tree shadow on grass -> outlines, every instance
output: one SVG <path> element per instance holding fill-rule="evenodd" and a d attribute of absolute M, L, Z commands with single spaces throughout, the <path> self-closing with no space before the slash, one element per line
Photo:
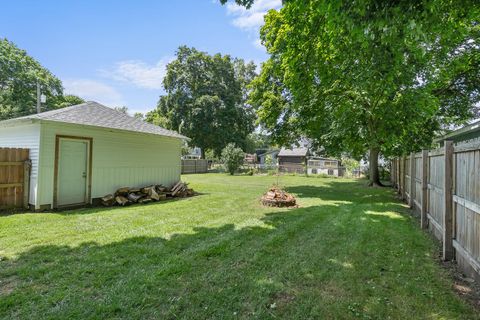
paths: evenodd
<path fill-rule="evenodd" d="M 199 227 L 187 234 L 175 234 L 169 237 L 133 237 L 106 244 L 87 242 L 75 247 L 50 245 L 36 247 L 20 254 L 17 258 L 0 261 L 0 318 L 52 318 L 75 319 L 122 318 L 127 319 L 148 318 L 171 319 L 245 319 L 380 318 L 407 318 L 415 310 L 414 317 L 427 318 L 434 316 L 449 318 L 474 314 L 452 293 L 441 269 L 433 262 L 431 242 L 419 231 L 411 227 L 407 217 L 394 213 L 387 214 L 382 203 L 374 202 L 367 208 L 360 209 L 350 203 L 306 207 L 285 211 L 274 211 L 265 215 L 260 225 L 241 227 L 231 224 L 211 228 Z M 295 190 L 308 196 L 311 189 L 299 187 Z"/>
<path fill-rule="evenodd" d="M 342 181 L 328 181 L 319 186 L 320 185 L 305 185 L 286 187 L 287 191 L 293 193 L 300 198 L 319 198 L 326 201 L 345 201 L 359 203 L 374 203 L 393 204 L 401 206 L 403 205 L 399 202 L 393 199 L 394 190 L 388 190 L 391 192 L 385 192 L 385 188 L 379 189 L 368 187 L 361 181 L 354 181 L 350 182 Z"/>

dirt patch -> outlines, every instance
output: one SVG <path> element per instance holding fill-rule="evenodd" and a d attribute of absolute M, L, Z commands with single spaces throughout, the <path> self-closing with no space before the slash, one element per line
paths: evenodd
<path fill-rule="evenodd" d="M 10 294 L 17 288 L 19 281 L 17 277 L 16 276 L 13 276 L 0 280 L 0 296 L 6 296 Z"/>
<path fill-rule="evenodd" d="M 268 309 L 281 309 L 289 304 L 295 300 L 295 295 L 284 292 L 279 292 L 274 295 L 267 306 Z"/>
<path fill-rule="evenodd" d="M 454 262 L 444 262 L 439 260 L 442 266 L 448 270 L 452 277 L 453 281 L 453 288 L 456 294 L 480 311 L 480 284 L 473 279 L 466 276 L 460 269 L 458 265 Z"/>

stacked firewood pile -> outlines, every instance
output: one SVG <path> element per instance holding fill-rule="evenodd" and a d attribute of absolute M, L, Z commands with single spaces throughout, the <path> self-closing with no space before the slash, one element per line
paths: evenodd
<path fill-rule="evenodd" d="M 109 194 L 101 198 L 103 206 L 109 206 L 118 205 L 123 206 L 134 203 L 146 203 L 154 201 L 161 201 L 169 198 L 194 196 L 194 191 L 185 183 L 181 181 L 170 187 L 166 187 L 162 185 L 153 185 L 140 188 L 135 188 L 123 187 L 119 189 L 113 194 Z"/>
<path fill-rule="evenodd" d="M 261 200 L 262 204 L 266 206 L 287 207 L 296 206 L 296 200 L 294 196 L 286 192 L 279 187 L 273 186 L 262 196 Z"/>

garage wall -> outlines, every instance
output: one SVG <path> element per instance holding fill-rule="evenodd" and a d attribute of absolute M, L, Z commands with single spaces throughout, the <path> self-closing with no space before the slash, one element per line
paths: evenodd
<path fill-rule="evenodd" d="M 27 124 L 18 125 L 7 127 L 0 127 L 0 147 L 11 148 L 24 148 L 29 149 L 30 158 L 32 162 L 30 186 L 29 204 L 36 205 L 37 182 L 39 163 L 40 130 L 40 125 L 31 123 Z"/>
<path fill-rule="evenodd" d="M 181 167 L 181 147 L 182 143 L 180 139 L 92 127 L 49 122 L 42 123 L 41 134 L 41 142 L 39 188 L 39 199 L 40 205 L 53 204 L 53 187 L 55 144 L 55 135 L 62 135 L 77 136 L 93 138 L 92 198 L 98 198 L 110 193 L 123 186 L 138 187 L 153 184 L 171 185 L 180 179 Z"/>

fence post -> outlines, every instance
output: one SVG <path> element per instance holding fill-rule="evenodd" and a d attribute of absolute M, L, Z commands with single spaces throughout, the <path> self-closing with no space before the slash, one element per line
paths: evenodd
<path fill-rule="evenodd" d="M 443 224 L 443 260 L 451 260 L 453 257 L 452 225 L 453 205 L 453 197 L 452 193 L 453 189 L 453 141 L 445 141 L 444 154 L 444 162 L 445 166 L 444 171 L 444 201 Z"/>
<path fill-rule="evenodd" d="M 23 205 L 25 209 L 28 209 L 29 207 L 30 184 L 30 176 L 31 162 L 30 160 L 26 160 L 25 162 L 24 160 L 23 179 L 24 177 L 23 186 Z"/>
<path fill-rule="evenodd" d="M 428 154 L 429 150 L 422 150 L 422 192 L 421 215 L 421 228 L 423 229 L 427 228 L 428 224 L 427 214 L 428 196 L 428 159 L 429 161 Z"/>
<path fill-rule="evenodd" d="M 415 209 L 415 200 L 414 202 L 416 190 L 415 169 L 415 154 L 411 152 L 410 157 L 410 195 L 409 204 L 410 208 Z"/>
<path fill-rule="evenodd" d="M 401 177 L 402 184 L 401 191 L 401 196 L 402 200 L 406 200 L 405 179 L 406 173 L 406 156 L 402 156 L 402 160 L 401 169 L 402 170 Z"/>

